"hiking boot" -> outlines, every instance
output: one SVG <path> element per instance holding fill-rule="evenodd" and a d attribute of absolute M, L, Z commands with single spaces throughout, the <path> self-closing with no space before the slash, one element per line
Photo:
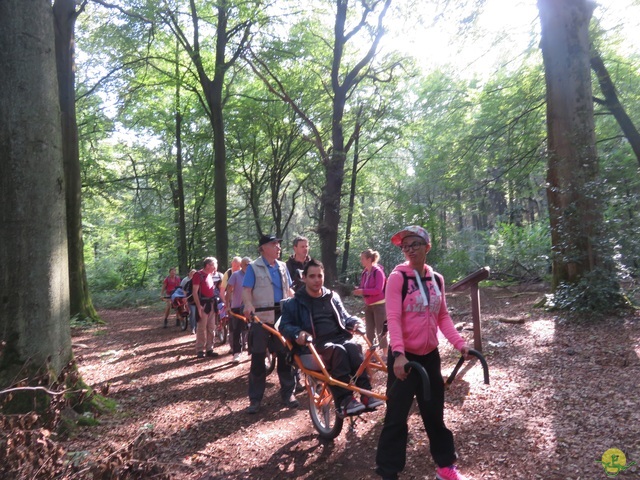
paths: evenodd
<path fill-rule="evenodd" d="M 235 364 L 239 364 L 240 362 L 240 353 L 235 353 L 233 356 L 232 363 Z"/>
<path fill-rule="evenodd" d="M 248 414 L 255 414 L 259 412 L 260 406 L 260 402 L 258 401 L 251 401 L 250 405 L 246 408 L 245 412 Z"/>
<path fill-rule="evenodd" d="M 200 351 L 198 352 L 197 353 L 197 358 L 204 358 L 205 354 L 204 352 Z"/>
<path fill-rule="evenodd" d="M 360 413 L 366 409 L 365 405 L 364 405 L 352 396 L 351 396 L 342 402 L 342 406 L 340 407 L 339 412 L 342 416 L 349 416 L 356 415 Z"/>
<path fill-rule="evenodd" d="M 168 326 L 168 318 L 164 318 L 164 328 L 167 328 Z"/>
<path fill-rule="evenodd" d="M 361 397 L 361 401 L 364 406 L 368 409 L 375 409 L 380 406 L 384 404 L 384 401 L 375 397 L 371 397 L 363 395 Z"/>
<path fill-rule="evenodd" d="M 219 356 L 219 354 L 218 353 L 213 351 L 214 350 L 207 350 L 206 353 L 206 357 L 210 357 L 214 358 Z"/>
<path fill-rule="evenodd" d="M 452 464 L 452 465 L 445 467 L 438 467 L 436 470 L 436 478 L 439 480 L 470 480 L 470 478 L 462 475 L 458 470 L 456 465 Z"/>
<path fill-rule="evenodd" d="M 284 405 L 288 408 L 298 408 L 299 406 L 299 402 L 295 397 L 293 394 L 289 397 L 289 399 L 283 401 Z"/>

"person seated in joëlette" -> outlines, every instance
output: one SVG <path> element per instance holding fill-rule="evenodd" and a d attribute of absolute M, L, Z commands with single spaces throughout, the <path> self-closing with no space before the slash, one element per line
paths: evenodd
<path fill-rule="evenodd" d="M 298 290 L 293 297 L 282 302 L 282 315 L 280 320 L 279 329 L 283 336 L 297 345 L 299 353 L 304 354 L 305 345 L 311 338 L 317 351 L 332 377 L 344 383 L 349 383 L 351 378 L 357 371 L 363 361 L 362 347 L 353 339 L 353 332 L 363 327 L 359 318 L 350 315 L 346 310 L 338 294 L 324 287 L 324 265 L 320 262 L 312 258 L 305 266 L 302 278 L 306 286 Z M 330 387 L 339 413 L 344 416 L 355 415 L 367 409 L 373 409 L 383 404 L 382 400 L 362 395 L 360 401 L 353 396 L 352 391 L 343 387 L 331 385 Z M 366 371 L 355 380 L 356 386 L 371 391 L 370 380 Z"/>

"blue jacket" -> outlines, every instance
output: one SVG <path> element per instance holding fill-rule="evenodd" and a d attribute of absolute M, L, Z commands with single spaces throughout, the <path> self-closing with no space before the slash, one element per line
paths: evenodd
<path fill-rule="evenodd" d="M 310 302 L 311 298 L 308 294 L 305 288 L 300 288 L 292 298 L 281 301 L 281 319 L 278 327 L 283 336 L 295 344 L 295 340 L 299 332 L 303 330 L 311 334 L 316 337 L 315 330 L 311 313 Z M 335 316 L 341 329 L 349 333 L 353 330 L 360 321 L 360 319 L 349 314 L 346 310 L 338 294 L 324 287 L 323 286 L 322 297 L 330 295 Z"/>

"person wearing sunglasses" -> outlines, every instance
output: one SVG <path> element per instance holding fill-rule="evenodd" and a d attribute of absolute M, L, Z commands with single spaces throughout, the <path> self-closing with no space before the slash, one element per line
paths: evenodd
<path fill-rule="evenodd" d="M 376 454 L 376 473 L 386 480 L 396 479 L 405 466 L 408 431 L 407 419 L 415 396 L 429 441 L 431 455 L 436 465 L 436 479 L 441 480 L 469 480 L 459 472 L 455 463 L 457 457 L 452 433 L 444 424 L 444 382 L 442 377 L 437 335 L 438 329 L 450 343 L 464 355 L 468 355 L 469 347 L 455 328 L 447 309 L 444 291 L 444 279 L 426 263 L 426 257 L 431 247 L 430 236 L 424 228 L 415 225 L 406 227 L 392 236 L 391 241 L 402 250 L 406 261 L 396 267 L 388 277 L 386 292 L 386 305 L 387 321 L 390 340 L 390 353 L 388 359 L 387 408 Z M 410 361 L 416 361 L 424 367 L 430 379 L 430 400 L 425 400 L 418 376 L 404 370 L 404 365 Z M 397 377 L 395 388 L 390 389 Z"/>

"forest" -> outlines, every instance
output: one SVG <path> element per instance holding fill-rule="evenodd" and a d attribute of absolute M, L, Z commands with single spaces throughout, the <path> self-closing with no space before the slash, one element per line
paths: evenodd
<path fill-rule="evenodd" d="M 63 401 L 53 392 L 88 381 L 87 391 L 67 401 L 81 404 L 96 385 L 82 366 L 73 338 L 81 331 L 109 332 L 121 311 L 143 320 L 150 329 L 161 323 L 160 287 L 172 266 L 181 277 L 213 255 L 224 273 L 234 256 L 256 258 L 259 237 L 268 233 L 282 239 L 282 260 L 288 259 L 295 236 L 308 237 L 311 255 L 325 263 L 326 283 L 349 297 L 361 277 L 360 253 L 368 247 L 379 252 L 385 272 L 404 260 L 389 239 L 405 225 L 421 225 L 431 233 L 432 248 L 427 261 L 451 284 L 486 266 L 492 272 L 484 287 L 540 292 L 530 307 L 583 326 L 580 321 L 625 318 L 634 325 L 640 267 L 640 175 L 640 49 L 640 3 L 636 0 L 593 2 L 589 0 L 311 0 L 129 0 L 0 0 L 0 111 L 0 197 L 4 206 L 0 223 L 0 263 L 2 267 L 0 390 L 4 428 L 15 428 L 8 416 L 45 409 L 57 426 Z M 493 315 L 498 316 L 500 295 L 491 290 Z M 623 366 L 637 367 L 638 344 L 630 344 L 637 354 Z"/>
<path fill-rule="evenodd" d="M 287 253 L 296 234 L 310 237 L 313 255 L 323 259 L 332 280 L 351 284 L 360 272 L 359 253 L 366 248 L 378 250 L 388 271 L 402 258 L 389 244 L 390 235 L 406 224 L 421 224 L 431 231 L 434 245 L 430 259 L 447 278 L 455 280 L 487 264 L 496 278 L 517 281 L 549 280 L 555 251 L 561 240 L 552 241 L 548 180 L 545 74 L 539 45 L 540 25 L 534 8 L 525 31 L 490 31 L 485 16 L 498 14 L 482 2 L 434 2 L 417 9 L 410 3 L 377 2 L 370 12 L 344 1 L 344 12 L 335 8 L 337 2 L 278 2 L 266 6 L 259 2 L 156 5 L 129 3 L 125 9 L 90 1 L 78 16 L 76 27 L 77 71 L 76 102 L 81 173 L 83 251 L 90 291 L 96 299 L 105 293 L 157 289 L 168 268 L 175 265 L 183 275 L 209 254 L 217 257 L 223 270 L 232 256 L 254 256 L 258 236 L 268 232 L 282 238 Z M 634 279 L 637 269 L 636 219 L 638 150 L 634 120 L 638 53 L 621 24 L 607 22 L 608 8 L 604 5 L 595 9 L 589 32 L 592 78 L 596 170 L 583 180 L 598 206 L 601 247 L 619 279 Z M 431 55 L 404 47 L 412 41 L 402 33 L 431 27 L 437 31 L 449 30 L 453 43 L 449 63 L 425 65 Z M 489 52 L 466 53 L 476 43 L 487 46 Z M 632 135 L 618 119 L 617 110 L 625 112 Z M 514 51 L 511 39 L 518 38 L 522 50 Z"/>

